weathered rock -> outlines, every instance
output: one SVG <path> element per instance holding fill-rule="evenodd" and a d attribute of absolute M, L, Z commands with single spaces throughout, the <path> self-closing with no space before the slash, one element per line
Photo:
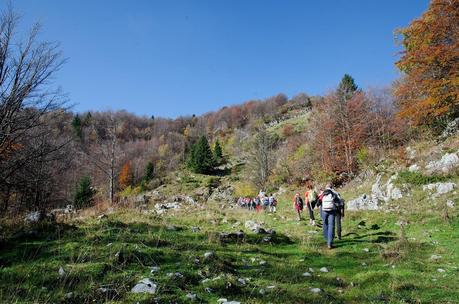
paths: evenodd
<path fill-rule="evenodd" d="M 71 299 L 73 296 L 73 292 L 69 292 L 65 294 L 65 298 L 67 299 Z"/>
<path fill-rule="evenodd" d="M 447 200 L 446 204 L 448 208 L 454 208 L 455 207 L 455 203 L 451 200 Z"/>
<path fill-rule="evenodd" d="M 197 299 L 197 295 L 193 293 L 187 293 L 186 298 L 190 300 L 191 301 L 195 301 Z"/>
<path fill-rule="evenodd" d="M 440 137 L 441 140 L 443 140 L 455 134 L 459 131 L 459 117 L 455 119 L 448 123 L 445 129 L 442 133 Z"/>
<path fill-rule="evenodd" d="M 430 260 L 435 261 L 437 261 L 441 259 L 442 257 L 438 255 L 433 254 L 430 258 Z"/>
<path fill-rule="evenodd" d="M 313 275 L 309 272 L 305 272 L 301 275 L 303 276 L 306 277 L 310 277 Z"/>
<path fill-rule="evenodd" d="M 444 273 L 447 271 L 441 268 L 440 268 L 436 270 L 440 273 Z"/>
<path fill-rule="evenodd" d="M 329 272 L 329 271 L 327 267 L 323 267 L 319 269 L 320 271 L 325 273 Z"/>
<path fill-rule="evenodd" d="M 196 233 L 200 231 L 201 229 L 198 227 L 192 227 L 191 230 L 192 232 Z"/>
<path fill-rule="evenodd" d="M 411 165 L 408 169 L 408 171 L 413 172 L 417 172 L 421 169 L 420 168 L 417 164 L 415 164 Z"/>
<path fill-rule="evenodd" d="M 243 231 L 239 231 L 230 233 L 227 232 L 223 232 L 219 234 L 219 238 L 221 242 L 229 242 L 234 241 L 236 242 L 241 241 L 244 239 L 245 235 Z"/>
<path fill-rule="evenodd" d="M 31 211 L 24 219 L 24 221 L 29 224 L 35 224 L 41 222 L 46 219 L 46 214 L 42 211 Z"/>
<path fill-rule="evenodd" d="M 145 278 L 143 279 L 131 289 L 131 292 L 136 293 L 146 293 L 153 294 L 155 293 L 157 289 L 157 285 L 149 279 L 147 278 Z"/>
<path fill-rule="evenodd" d="M 444 155 L 443 155 L 441 159 L 436 161 L 430 161 L 426 167 L 426 168 L 429 173 L 448 173 L 453 169 L 459 166 L 459 156 L 455 153 L 448 153 Z"/>
<path fill-rule="evenodd" d="M 209 195 L 208 201 L 210 201 L 233 205 L 235 201 L 235 199 L 233 195 L 234 191 L 234 188 L 230 186 L 223 186 L 215 189 L 210 196 Z"/>
<path fill-rule="evenodd" d="M 261 227 L 262 226 L 254 221 L 250 220 L 249 220 L 245 222 L 245 228 L 246 228 L 254 232 L 257 232 Z"/>
<path fill-rule="evenodd" d="M 159 272 L 160 268 L 159 266 L 152 266 L 150 272 L 150 273 L 154 273 Z"/>
<path fill-rule="evenodd" d="M 348 210 L 354 211 L 361 210 L 379 210 L 379 204 L 378 202 L 373 200 L 365 194 L 353 200 L 349 201 L 348 201 L 346 205 Z"/>
<path fill-rule="evenodd" d="M 245 279 L 241 278 L 240 278 L 236 281 L 238 281 L 240 285 L 245 286 L 246 284 L 246 283 Z"/>
<path fill-rule="evenodd" d="M 58 271 L 59 277 L 61 277 L 61 278 L 65 276 L 66 274 L 65 269 L 64 271 L 63 267 L 60 267 Z"/>
<path fill-rule="evenodd" d="M 211 251 L 207 251 L 209 252 L 205 252 L 204 255 L 204 259 L 211 259 L 214 255 L 215 254 Z"/>
<path fill-rule="evenodd" d="M 435 183 L 426 185 L 423 186 L 423 190 L 426 191 L 435 191 L 434 195 L 436 196 L 447 193 L 452 191 L 456 188 L 456 184 L 452 182 L 447 182 L 443 183 L 441 182 L 437 182 L 439 183 Z"/>
<path fill-rule="evenodd" d="M 322 291 L 322 289 L 318 288 L 310 288 L 310 290 L 309 288 L 310 292 L 317 294 L 317 293 L 321 293 Z"/>

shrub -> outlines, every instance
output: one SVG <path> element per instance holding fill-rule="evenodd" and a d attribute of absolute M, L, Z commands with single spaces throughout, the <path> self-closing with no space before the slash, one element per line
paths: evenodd
<path fill-rule="evenodd" d="M 74 202 L 75 208 L 80 209 L 82 208 L 91 206 L 93 203 L 93 199 L 95 192 L 92 187 L 91 184 L 91 180 L 89 176 L 86 176 L 81 179 L 76 191 L 74 198 Z"/>

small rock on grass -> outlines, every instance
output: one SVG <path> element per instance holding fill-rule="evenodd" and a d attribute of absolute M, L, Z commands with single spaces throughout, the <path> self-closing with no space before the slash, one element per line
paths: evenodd
<path fill-rule="evenodd" d="M 365 252 L 369 252 L 369 248 L 364 248 L 363 251 Z"/>
<path fill-rule="evenodd" d="M 303 276 L 306 277 L 310 277 L 313 275 L 309 272 L 305 272 L 301 275 Z"/>
<path fill-rule="evenodd" d="M 206 252 L 204 254 L 204 258 L 207 259 L 211 259 L 209 258 L 213 257 L 214 253 L 211 251 Z"/>
<path fill-rule="evenodd" d="M 156 284 L 149 279 L 147 278 L 145 278 L 143 279 L 131 289 L 131 292 L 136 293 L 146 293 L 153 294 L 156 292 L 157 286 Z"/>
<path fill-rule="evenodd" d="M 186 298 L 192 301 L 193 301 L 197 299 L 197 295 L 193 293 L 188 293 L 186 296 Z"/>
<path fill-rule="evenodd" d="M 322 289 L 318 288 L 310 288 L 310 292 L 311 292 L 316 294 L 322 292 Z"/>
<path fill-rule="evenodd" d="M 320 272 L 324 272 L 325 273 L 329 272 L 328 268 L 326 267 L 322 267 L 321 269 L 320 267 Z"/>
<path fill-rule="evenodd" d="M 160 268 L 161 267 L 156 266 L 152 266 L 151 269 L 151 273 L 154 273 L 159 272 Z"/>
<path fill-rule="evenodd" d="M 64 267 L 60 267 L 58 273 L 60 277 L 64 277 L 66 273 L 63 268 Z"/>
<path fill-rule="evenodd" d="M 441 268 L 439 268 L 436 270 L 440 273 L 444 273 L 447 271 Z"/>
<path fill-rule="evenodd" d="M 438 255 L 433 254 L 430 258 L 430 260 L 435 261 L 437 261 L 441 259 L 442 257 Z"/>

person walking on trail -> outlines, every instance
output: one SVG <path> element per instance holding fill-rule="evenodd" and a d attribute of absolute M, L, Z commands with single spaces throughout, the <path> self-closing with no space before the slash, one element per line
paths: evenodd
<path fill-rule="evenodd" d="M 309 213 L 310 225 L 315 226 L 315 221 L 314 212 L 313 210 L 317 202 L 318 197 L 317 193 L 311 184 L 310 186 L 309 184 L 309 190 L 305 192 L 305 203 Z"/>
<path fill-rule="evenodd" d="M 301 213 L 303 209 L 304 205 L 303 199 L 301 197 L 299 193 L 296 193 L 294 198 L 293 201 L 293 206 L 295 209 L 297 213 L 298 217 L 298 221 L 301 221 Z"/>
<path fill-rule="evenodd" d="M 277 212 L 276 211 L 277 201 L 272 193 L 271 195 L 270 193 L 269 200 L 269 211 L 273 213 Z"/>
<path fill-rule="evenodd" d="M 323 230 L 323 236 L 327 243 L 327 248 L 332 249 L 333 247 L 334 231 L 335 221 L 339 204 L 341 200 L 339 193 L 332 189 L 332 183 L 328 183 L 325 189 L 319 196 L 319 203 L 322 208 Z"/>

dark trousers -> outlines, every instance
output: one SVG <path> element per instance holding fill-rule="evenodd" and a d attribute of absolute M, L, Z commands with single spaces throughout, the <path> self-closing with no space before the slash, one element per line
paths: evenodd
<path fill-rule="evenodd" d="M 334 230 L 336 214 L 336 210 L 327 211 L 323 210 L 322 212 L 323 222 L 323 234 L 324 238 L 327 242 L 327 246 L 332 246 L 334 237 Z"/>
<path fill-rule="evenodd" d="M 315 220 L 314 213 L 312 207 L 310 203 L 309 203 L 307 204 L 306 205 L 309 213 L 309 217 L 311 220 Z"/>
<path fill-rule="evenodd" d="M 341 239 L 342 233 L 342 224 L 341 226 L 342 217 L 340 212 L 337 212 L 336 215 L 335 221 L 337 233 L 338 239 Z"/>

